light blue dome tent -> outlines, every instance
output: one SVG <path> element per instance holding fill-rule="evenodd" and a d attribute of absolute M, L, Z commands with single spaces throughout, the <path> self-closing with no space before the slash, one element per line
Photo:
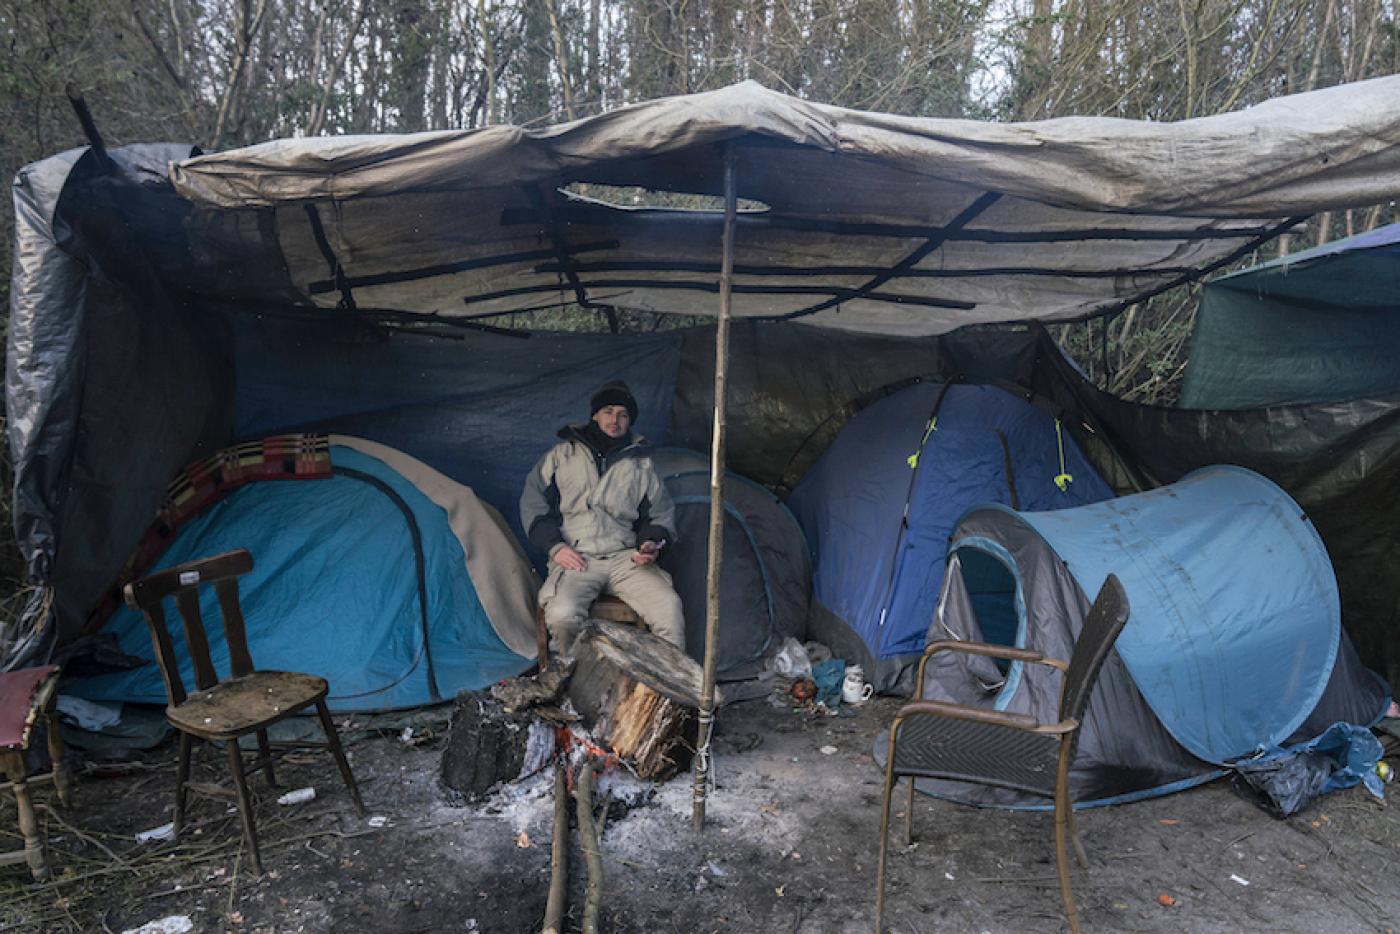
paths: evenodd
<path fill-rule="evenodd" d="M 1110 498 L 1113 492 L 1087 462 L 1053 414 L 997 386 L 944 383 L 919 383 L 903 387 L 868 405 L 850 420 L 788 499 L 813 548 L 813 595 L 809 634 L 849 660 L 861 662 L 878 690 L 908 693 L 942 581 L 947 542 L 958 516 L 977 503 L 998 502 L 1030 510 L 1060 509 Z"/>
<path fill-rule="evenodd" d="M 976 507 L 960 518 L 948 549 L 948 568 L 928 638 L 1002 642 L 1067 660 L 1093 596 L 1111 571 L 1119 577 L 1130 600 L 1130 618 L 1095 688 L 1081 735 L 1071 783 L 1080 802 L 1105 803 L 1173 790 L 1217 776 L 1221 766 L 1279 745 L 1315 736 L 1336 720 L 1369 725 L 1379 719 L 1389 700 L 1387 686 L 1363 667 L 1341 625 L 1337 584 L 1327 553 L 1310 520 L 1289 496 L 1269 480 L 1243 468 L 1220 466 L 1201 469 L 1172 485 L 1127 497 L 1055 512 L 1018 512 L 996 504 Z M 926 670 L 921 696 L 1056 718 L 1061 675 L 1046 666 L 997 663 L 954 653 L 938 653 Z M 920 789 L 970 803 L 1020 805 L 1033 800 L 1012 792 L 920 779 Z"/>

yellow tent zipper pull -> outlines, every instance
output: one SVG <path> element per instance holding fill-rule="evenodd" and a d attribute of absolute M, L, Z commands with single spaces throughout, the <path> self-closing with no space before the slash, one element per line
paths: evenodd
<path fill-rule="evenodd" d="M 1060 473 L 1052 480 L 1057 488 L 1063 493 L 1067 492 L 1074 479 L 1067 471 L 1065 461 L 1062 425 L 1060 419 L 1056 418 L 1055 422 L 1059 459 Z"/>
<path fill-rule="evenodd" d="M 906 459 L 906 461 L 910 469 L 917 469 L 921 452 L 926 445 L 932 433 L 936 430 L 937 416 L 935 416 L 927 423 L 925 432 L 922 437 L 917 450 Z"/>

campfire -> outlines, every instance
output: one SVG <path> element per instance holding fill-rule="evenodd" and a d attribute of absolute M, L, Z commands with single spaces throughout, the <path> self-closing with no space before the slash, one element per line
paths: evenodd
<path fill-rule="evenodd" d="M 503 681 L 487 691 L 464 694 L 459 698 L 441 768 L 442 783 L 454 800 L 466 803 L 481 801 L 504 786 L 525 781 L 553 769 L 554 826 L 551 859 L 551 886 L 543 929 L 548 932 L 561 930 L 568 876 L 569 805 L 572 800 L 588 877 L 582 916 L 585 931 L 595 930 L 602 887 L 601 836 L 607 817 L 647 802 L 657 786 L 687 768 L 695 752 L 702 673 L 699 666 L 681 651 L 638 627 L 596 618 L 585 625 L 571 658 L 551 657 L 537 673 Z"/>

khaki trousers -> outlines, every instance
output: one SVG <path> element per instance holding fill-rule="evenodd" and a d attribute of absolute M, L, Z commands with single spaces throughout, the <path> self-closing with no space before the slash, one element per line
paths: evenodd
<path fill-rule="evenodd" d="M 540 602 L 544 607 L 545 619 L 555 650 L 570 655 L 581 624 L 594 600 L 603 593 L 612 593 L 629 605 L 655 635 L 683 649 L 685 645 L 683 609 L 680 599 L 672 587 L 670 576 L 654 564 L 639 566 L 632 563 L 633 550 L 626 550 L 612 555 L 584 556 L 587 566 L 583 571 L 573 571 L 554 565 L 541 591 Z"/>

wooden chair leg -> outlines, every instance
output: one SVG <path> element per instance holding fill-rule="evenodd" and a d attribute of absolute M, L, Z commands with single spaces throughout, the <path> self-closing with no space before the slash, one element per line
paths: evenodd
<path fill-rule="evenodd" d="M 59 804 L 65 808 L 71 805 L 71 777 L 67 766 L 59 719 L 56 710 L 51 706 L 46 713 L 47 733 L 47 742 L 56 794 Z"/>
<path fill-rule="evenodd" d="M 274 788 L 278 787 L 275 775 L 268 735 L 266 730 L 258 730 L 257 739 L 260 757 L 264 760 L 263 773 L 269 787 Z"/>
<path fill-rule="evenodd" d="M 193 737 L 189 733 L 179 732 L 179 754 L 177 770 L 176 796 L 173 823 L 173 836 L 178 837 L 183 825 L 187 799 L 187 785 L 190 777 Z"/>
<path fill-rule="evenodd" d="M 1069 848 L 1070 824 L 1072 820 L 1072 805 L 1068 785 L 1068 744 L 1062 747 L 1057 779 L 1054 806 L 1056 864 L 1065 913 L 1071 934 L 1080 934 L 1080 930 L 1074 898 L 1071 886 L 1069 859 Z"/>
<path fill-rule="evenodd" d="M 883 792 L 877 865 L 877 889 L 875 911 L 875 934 L 880 934 L 882 925 L 887 857 L 887 843 L 891 800 L 895 781 L 894 770 L 895 738 L 899 723 L 897 719 L 891 728 Z"/>
<path fill-rule="evenodd" d="M 338 734 L 325 702 L 321 700 L 316 703 L 318 714 L 330 750 L 335 759 L 343 780 L 349 792 L 358 817 L 365 817 L 365 811 L 356 782 L 340 742 Z"/>
<path fill-rule="evenodd" d="M 255 827 L 255 817 L 244 771 L 240 749 L 236 739 L 229 739 L 226 744 L 229 766 L 232 773 L 237 795 L 239 811 L 245 837 L 249 850 L 250 862 L 255 875 L 261 875 L 262 871 Z"/>
<path fill-rule="evenodd" d="M 1071 801 L 1067 813 L 1067 820 L 1070 840 L 1072 844 L 1076 859 L 1081 868 L 1087 869 L 1089 865 L 1086 852 L 1084 848 L 1078 831 L 1075 811 Z"/>
<path fill-rule="evenodd" d="M 16 801 L 19 827 L 24 842 L 23 853 L 35 882 L 47 881 L 50 874 L 45 852 L 27 782 L 27 772 L 23 758 L 23 751 L 7 754 L 3 769 L 9 776 Z"/>

